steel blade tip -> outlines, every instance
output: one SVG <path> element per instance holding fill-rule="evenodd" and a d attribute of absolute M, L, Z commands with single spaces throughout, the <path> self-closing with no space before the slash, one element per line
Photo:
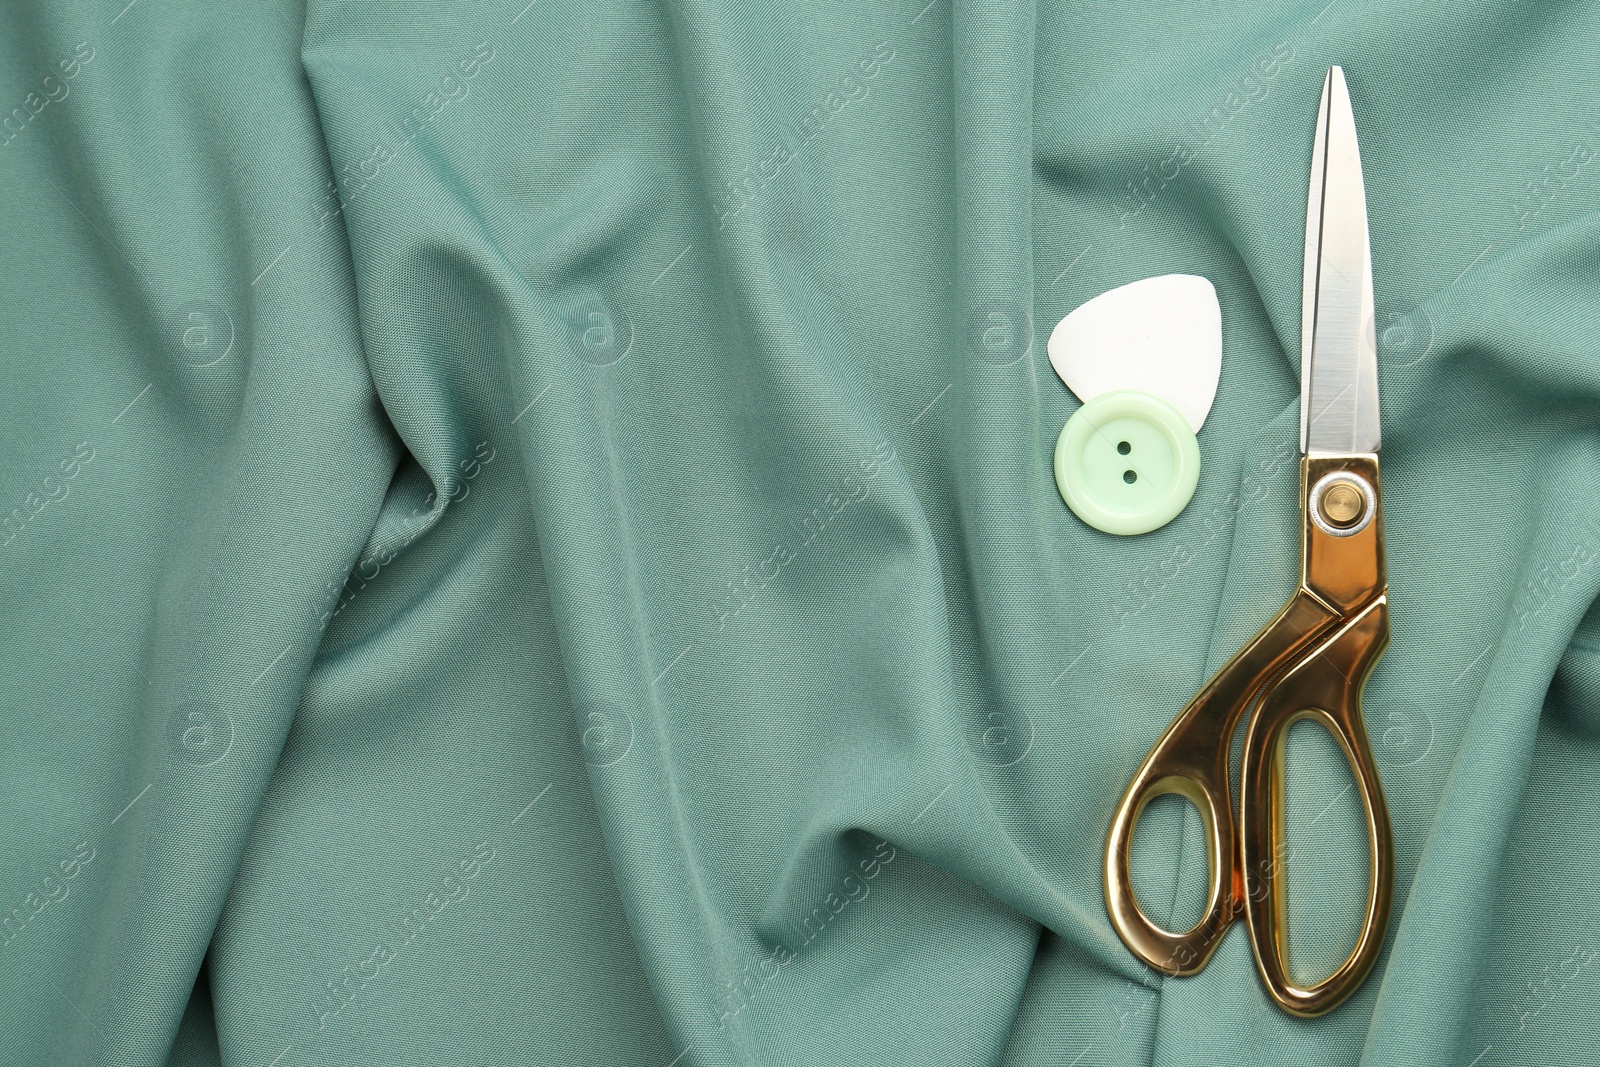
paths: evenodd
<path fill-rule="evenodd" d="M 1342 66 L 1335 65 L 1330 68 L 1325 80 L 1325 99 L 1330 95 L 1332 99 L 1331 114 L 1342 118 L 1347 117 L 1353 127 L 1353 108 Z"/>

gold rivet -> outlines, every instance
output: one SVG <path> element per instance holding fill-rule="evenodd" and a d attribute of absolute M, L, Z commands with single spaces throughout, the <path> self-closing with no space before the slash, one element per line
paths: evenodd
<path fill-rule="evenodd" d="M 1321 513 L 1329 524 L 1339 528 L 1346 528 L 1355 524 L 1359 519 L 1364 509 L 1364 496 L 1355 486 L 1347 482 L 1336 482 L 1323 492 L 1320 503 Z"/>

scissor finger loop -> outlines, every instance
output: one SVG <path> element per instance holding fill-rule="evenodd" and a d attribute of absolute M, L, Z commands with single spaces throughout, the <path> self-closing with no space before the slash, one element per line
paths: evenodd
<path fill-rule="evenodd" d="M 1392 890 L 1392 841 L 1385 800 L 1360 709 L 1360 688 L 1388 643 L 1387 600 L 1381 595 L 1285 676 L 1263 699 L 1247 730 L 1242 770 L 1239 839 L 1245 910 L 1260 977 L 1275 1003 L 1292 1014 L 1314 1017 L 1334 1008 L 1355 991 L 1375 964 L 1389 916 Z M 1369 862 L 1366 909 L 1355 944 L 1343 962 L 1321 981 L 1298 983 L 1291 970 L 1285 885 L 1292 849 L 1287 841 L 1285 753 L 1290 727 L 1310 718 L 1331 733 L 1348 761 L 1364 811 Z"/>

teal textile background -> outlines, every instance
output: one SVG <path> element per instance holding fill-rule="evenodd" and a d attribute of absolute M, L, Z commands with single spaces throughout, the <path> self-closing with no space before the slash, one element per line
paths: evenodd
<path fill-rule="evenodd" d="M 620 0 L 191 3 L 176 0 L 13 0 L 0 15 L 0 674 L 0 1064 L 203 1067 L 494 1065 L 1546 1065 L 1600 1060 L 1600 609 L 1600 50 L 1600 4 L 1261 3 Z M 1367 689 L 1368 716 L 1397 834 L 1396 913 L 1380 968 L 1351 1002 L 1320 1020 L 1292 1020 L 1267 1004 L 1238 928 L 1200 977 L 1160 980 L 1117 942 L 1100 903 L 1099 857 L 1113 802 L 1146 749 L 1191 694 L 1287 597 L 1295 583 L 1300 269 L 1308 160 L 1319 84 L 1332 62 L 1348 71 L 1366 166 L 1379 319 L 1393 642 Z M 1225 360 L 1194 502 L 1160 532 L 1119 540 L 1075 521 L 1051 484 L 1050 448 L 1077 403 L 1048 370 L 1043 340 L 1060 316 L 1106 288 L 1172 270 L 1211 277 L 1223 301 Z M 1290 749 L 1291 910 L 1297 967 L 1331 968 L 1355 926 L 1365 874 L 1349 777 L 1328 737 L 1300 726 Z M 1137 882 L 1153 914 L 1197 914 L 1198 819 L 1179 803 L 1153 808 L 1137 842 Z"/>

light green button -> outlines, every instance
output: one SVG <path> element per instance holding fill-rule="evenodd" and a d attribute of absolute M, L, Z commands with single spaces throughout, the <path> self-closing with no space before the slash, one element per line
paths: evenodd
<path fill-rule="evenodd" d="M 1095 396 L 1071 417 L 1058 438 L 1054 459 L 1055 478 L 1062 497 L 1074 513 L 1087 524 L 1105 532 L 1120 535 L 1137 535 L 1157 529 L 1177 516 L 1193 496 L 1198 482 L 1200 459 L 1198 444 L 1189 422 L 1177 408 L 1157 396 L 1134 390 L 1119 390 Z"/>

